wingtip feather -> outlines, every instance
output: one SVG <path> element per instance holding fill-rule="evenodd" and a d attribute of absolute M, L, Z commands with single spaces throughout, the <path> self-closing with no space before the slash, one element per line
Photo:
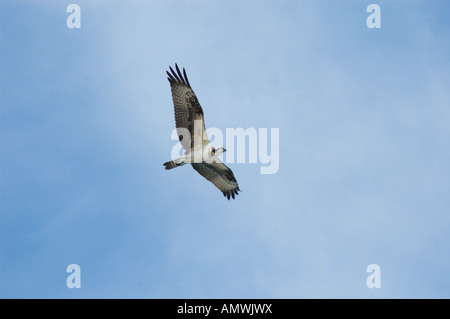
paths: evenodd
<path fill-rule="evenodd" d="M 177 83 L 179 84 L 183 84 L 190 88 L 191 88 L 190 84 L 188 80 L 185 68 L 183 68 L 183 74 L 180 70 L 179 66 L 175 62 L 175 71 L 170 65 L 169 67 L 170 71 L 171 72 L 167 71 L 166 72 L 170 78 L 168 79 L 171 84 Z"/>

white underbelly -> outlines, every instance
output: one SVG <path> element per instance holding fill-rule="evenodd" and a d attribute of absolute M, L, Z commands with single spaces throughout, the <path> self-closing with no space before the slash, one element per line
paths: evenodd
<path fill-rule="evenodd" d="M 185 163 L 198 163 L 207 162 L 209 163 L 214 161 L 214 156 L 212 156 L 210 150 L 206 147 L 202 149 L 204 150 L 198 150 L 190 153 L 183 156 L 183 159 Z"/>

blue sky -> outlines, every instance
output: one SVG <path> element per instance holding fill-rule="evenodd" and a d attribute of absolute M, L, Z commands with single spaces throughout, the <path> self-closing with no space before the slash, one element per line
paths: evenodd
<path fill-rule="evenodd" d="M 68 29 L 66 7 L 73 2 L 56 1 L 0 1 L 0 298 L 450 298 L 450 164 L 450 53 L 448 1 L 77 1 L 81 9 L 81 29 Z M 187 166 L 168 172 L 162 168 L 175 142 L 170 139 L 174 125 L 172 101 L 165 70 L 176 62 L 186 68 L 191 83 L 203 107 L 208 128 L 280 128 L 280 170 L 274 175 L 260 175 L 260 164 L 230 164 L 243 191 L 235 201 L 226 201 L 217 189 Z M 381 29 L 368 29 L 366 24 L 368 4 L 377 2 L 381 9 Z M 68 289 L 66 267 L 75 263 L 81 267 L 81 289 Z M 369 289 L 366 285 L 368 264 L 381 266 L 381 289 Z"/>

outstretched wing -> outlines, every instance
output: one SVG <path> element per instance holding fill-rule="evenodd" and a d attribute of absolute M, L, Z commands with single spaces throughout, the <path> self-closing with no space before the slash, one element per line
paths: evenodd
<path fill-rule="evenodd" d="M 200 163 L 191 163 L 194 169 L 205 178 L 214 184 L 218 189 L 222 191 L 223 195 L 230 199 L 230 195 L 234 199 L 240 190 L 236 179 L 231 169 L 229 168 L 218 159 L 217 158 L 215 163 L 208 163 L 204 162 Z"/>
<path fill-rule="evenodd" d="M 176 72 L 170 67 L 170 73 L 166 70 L 171 87 L 172 96 L 174 107 L 175 119 L 178 136 L 184 150 L 189 151 L 194 148 L 194 144 L 199 143 L 209 143 L 205 131 L 205 127 L 202 108 L 195 94 L 190 85 L 184 67 L 183 69 L 183 74 L 175 63 Z M 189 132 L 189 136 L 185 135 Z"/>

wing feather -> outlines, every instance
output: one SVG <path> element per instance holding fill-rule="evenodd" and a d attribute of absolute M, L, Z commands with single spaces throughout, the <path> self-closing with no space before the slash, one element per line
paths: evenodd
<path fill-rule="evenodd" d="M 175 120 L 178 136 L 184 150 L 189 151 L 194 148 L 195 143 L 205 143 L 209 142 L 205 132 L 206 131 L 205 127 L 203 110 L 196 96 L 189 83 L 185 69 L 183 67 L 183 74 L 180 70 L 177 64 L 175 64 L 176 71 L 171 67 L 169 67 L 170 71 L 166 71 L 171 88 L 173 102 L 174 106 Z M 189 138 L 185 138 L 186 128 L 190 134 Z M 193 126 L 199 121 L 199 128 Z"/>
<path fill-rule="evenodd" d="M 216 159 L 216 162 L 212 163 L 191 163 L 192 166 L 198 173 L 211 182 L 220 190 L 222 191 L 223 195 L 230 199 L 231 196 L 234 200 L 240 189 L 236 179 L 231 169 L 221 162 L 220 160 Z"/>

